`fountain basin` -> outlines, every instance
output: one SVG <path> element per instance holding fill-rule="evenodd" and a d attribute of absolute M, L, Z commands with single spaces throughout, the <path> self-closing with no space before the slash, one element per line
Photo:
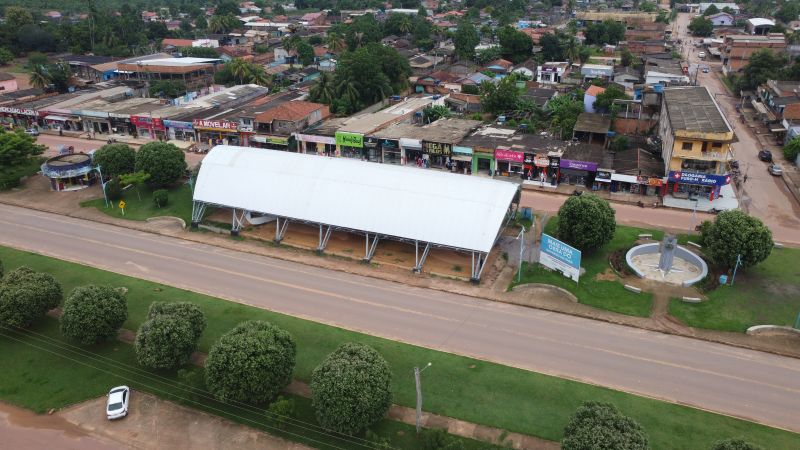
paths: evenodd
<path fill-rule="evenodd" d="M 674 250 L 674 258 L 671 269 L 666 274 L 658 269 L 659 261 L 661 254 L 659 243 L 649 243 L 633 247 L 626 254 L 626 261 L 629 267 L 641 278 L 648 279 L 686 286 L 691 286 L 706 277 L 708 273 L 708 267 L 704 260 L 696 254 L 684 247 L 676 246 Z"/>

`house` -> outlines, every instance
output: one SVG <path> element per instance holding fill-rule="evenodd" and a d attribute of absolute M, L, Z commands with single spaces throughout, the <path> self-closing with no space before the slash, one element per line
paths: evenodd
<path fill-rule="evenodd" d="M 502 59 L 498 59 L 493 61 L 486 66 L 485 69 L 488 70 L 497 75 L 507 75 L 513 66 L 512 62 Z"/>
<path fill-rule="evenodd" d="M 664 53 L 667 49 L 667 43 L 662 39 L 656 39 L 654 40 L 642 40 L 621 42 L 620 46 L 628 49 L 632 54 L 641 56 L 642 55 L 650 55 Z"/>
<path fill-rule="evenodd" d="M 748 34 L 753 35 L 768 35 L 771 29 L 775 26 L 775 22 L 772 20 L 764 18 L 748 18 L 745 24 L 745 29 Z"/>
<path fill-rule="evenodd" d="M 154 22 L 158 20 L 158 13 L 151 11 L 142 11 L 141 16 L 142 20 L 145 22 Z"/>
<path fill-rule="evenodd" d="M 454 111 L 466 114 L 477 113 L 482 111 L 480 99 L 479 95 L 459 93 L 457 92 L 452 92 L 445 100 L 445 102 L 448 107 Z"/>
<path fill-rule="evenodd" d="M 729 35 L 725 37 L 724 43 L 721 48 L 723 69 L 724 74 L 734 73 L 739 71 L 747 65 L 752 54 L 761 49 L 768 49 L 780 53 L 785 51 L 787 45 L 785 35 L 781 34 L 772 34 L 768 35 Z"/>
<path fill-rule="evenodd" d="M 626 41 L 653 40 L 664 39 L 666 28 L 666 24 L 659 22 L 643 22 L 627 28 L 624 36 Z"/>
<path fill-rule="evenodd" d="M 252 13 L 256 14 L 260 14 L 262 12 L 262 8 L 258 7 L 254 2 L 248 2 L 243 2 L 239 3 L 239 9 L 242 14 Z"/>
<path fill-rule="evenodd" d="M 245 48 L 241 47 L 231 46 L 223 46 L 223 47 L 216 48 L 220 55 L 220 59 L 224 62 L 227 62 L 237 58 L 243 59 L 247 61 L 252 61 L 253 57 L 250 51 Z"/>
<path fill-rule="evenodd" d="M 483 82 L 487 82 L 496 83 L 498 79 L 490 77 L 485 74 L 479 72 L 477 73 L 473 73 L 466 77 L 459 79 L 457 82 L 461 84 L 461 88 L 462 92 L 464 88 L 466 86 L 480 87 Z"/>
<path fill-rule="evenodd" d="M 299 132 L 322 121 L 330 116 L 329 108 L 327 105 L 304 101 L 295 100 L 297 101 L 289 101 L 256 115 L 254 119 L 257 133 L 261 133 L 284 136 L 288 136 L 295 132 Z"/>
<path fill-rule="evenodd" d="M 13 75 L 4 72 L 0 72 L 0 92 L 4 93 L 18 91 L 18 86 L 17 79 Z"/>
<path fill-rule="evenodd" d="M 541 37 L 545 34 L 554 32 L 553 28 L 524 28 L 518 30 L 529 37 L 535 45 L 539 45 Z"/>
<path fill-rule="evenodd" d="M 537 68 L 536 81 L 542 84 L 558 84 L 569 72 L 569 62 L 545 62 Z"/>
<path fill-rule="evenodd" d="M 545 108 L 549 102 L 549 101 L 558 96 L 558 91 L 554 89 L 548 88 L 528 88 L 522 97 L 531 100 L 537 107 Z"/>
<path fill-rule="evenodd" d="M 688 68 L 684 67 L 680 62 L 671 59 L 647 58 L 645 62 L 644 74 L 645 76 L 645 85 L 651 86 L 662 85 L 682 85 L 689 84 L 690 80 L 688 73 Z"/>
<path fill-rule="evenodd" d="M 325 25 L 326 20 L 326 16 L 325 12 L 313 12 L 304 14 L 300 19 L 301 23 L 308 27 L 311 26 L 321 26 Z"/>
<path fill-rule="evenodd" d="M 164 38 L 161 43 L 161 47 L 162 51 L 171 52 L 175 52 L 179 51 L 183 47 L 192 47 L 194 41 L 190 39 L 184 39 Z"/>
<path fill-rule="evenodd" d="M 789 81 L 769 80 L 765 83 L 760 85 L 757 89 L 758 102 L 754 101 L 753 105 L 763 118 L 769 121 L 783 120 L 785 119 L 794 122 L 800 120 L 800 82 L 796 81 Z M 761 109 L 767 110 L 762 113 Z"/>
<path fill-rule="evenodd" d="M 605 92 L 605 88 L 598 86 L 592 85 L 585 91 L 584 98 L 584 111 L 588 113 L 595 113 L 596 111 L 594 107 L 594 104 L 597 99 L 597 96 L 602 93 Z"/>
<path fill-rule="evenodd" d="M 444 89 L 444 92 L 461 91 L 461 85 L 458 81 L 459 77 L 449 72 L 443 71 L 438 71 L 430 74 L 418 77 L 416 81 L 413 83 L 415 92 L 420 93 L 424 92 L 432 94 L 441 93 L 439 89 Z"/>
<path fill-rule="evenodd" d="M 409 64 L 412 70 L 417 72 L 430 70 L 431 68 L 435 68 L 436 65 L 443 62 L 444 58 L 440 56 L 432 56 L 420 54 L 409 59 Z"/>
<path fill-rule="evenodd" d="M 324 59 L 318 63 L 318 70 L 322 72 L 331 72 L 335 71 L 337 62 L 335 59 Z"/>
<path fill-rule="evenodd" d="M 584 80 L 596 79 L 597 78 L 608 80 L 613 76 L 614 69 L 613 66 L 600 64 L 590 64 L 586 63 L 581 68 L 581 75 Z"/>
<path fill-rule="evenodd" d="M 726 12 L 721 12 L 705 17 L 712 22 L 713 26 L 717 27 L 724 26 L 732 26 L 734 23 L 734 16 Z"/>
<path fill-rule="evenodd" d="M 624 88 L 627 92 L 631 92 L 636 84 L 641 83 L 641 77 L 639 71 L 630 67 L 624 67 L 614 72 L 613 82 L 618 85 Z"/>
<path fill-rule="evenodd" d="M 58 11 L 49 11 L 43 14 L 43 16 L 48 20 L 52 22 L 57 22 L 61 21 L 62 17 L 62 14 Z"/>

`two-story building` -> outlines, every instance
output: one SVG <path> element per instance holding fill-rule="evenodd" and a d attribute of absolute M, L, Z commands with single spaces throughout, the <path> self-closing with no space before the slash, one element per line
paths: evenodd
<path fill-rule="evenodd" d="M 569 68 L 570 66 L 568 62 L 545 62 L 537 67 L 537 76 L 536 81 L 541 84 L 556 84 L 560 83 L 562 78 L 566 76 L 569 72 Z"/>
<path fill-rule="evenodd" d="M 769 49 L 776 53 L 784 52 L 787 46 L 784 34 L 770 34 L 768 35 L 727 35 L 721 50 L 722 65 L 723 73 L 727 74 L 737 72 L 747 65 L 752 54 L 761 49 Z"/>
<path fill-rule="evenodd" d="M 286 102 L 256 115 L 254 120 L 256 127 L 255 131 L 259 134 L 275 135 L 288 137 L 294 133 L 303 131 L 307 127 L 315 125 L 330 116 L 329 108 L 327 105 L 305 101 L 297 100 Z"/>
<path fill-rule="evenodd" d="M 662 100 L 659 134 L 662 144 L 662 155 L 667 183 L 665 195 L 685 199 L 705 199 L 712 201 L 720 197 L 720 190 L 729 184 L 728 161 L 733 158 L 732 144 L 735 140 L 734 131 L 711 94 L 705 86 L 687 86 L 684 87 L 665 88 Z"/>

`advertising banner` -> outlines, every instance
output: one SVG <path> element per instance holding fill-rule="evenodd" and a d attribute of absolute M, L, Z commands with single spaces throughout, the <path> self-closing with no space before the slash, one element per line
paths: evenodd
<path fill-rule="evenodd" d="M 149 128 L 155 130 L 164 130 L 164 126 L 160 118 L 151 118 L 147 116 L 131 116 L 130 119 L 131 122 L 134 126 L 142 128 Z"/>
<path fill-rule="evenodd" d="M 297 141 L 325 144 L 335 145 L 336 143 L 335 138 L 327 136 L 321 136 L 305 134 L 297 133 L 295 135 Z"/>
<path fill-rule="evenodd" d="M 549 163 L 549 158 L 546 156 L 535 155 L 534 158 L 534 164 L 535 166 L 544 168 L 548 167 Z"/>
<path fill-rule="evenodd" d="M 422 148 L 423 152 L 433 155 L 442 155 L 447 156 L 452 154 L 452 144 L 446 143 L 441 143 L 426 141 L 422 141 Z"/>
<path fill-rule="evenodd" d="M 498 148 L 495 152 L 495 159 L 498 160 L 516 162 L 523 162 L 524 158 L 524 153 L 516 151 L 500 149 Z"/>
<path fill-rule="evenodd" d="M 216 120 L 194 119 L 193 122 L 193 128 L 198 129 L 205 129 L 219 131 L 238 131 L 238 124 L 235 122 L 224 120 Z"/>
<path fill-rule="evenodd" d="M 22 115 L 35 116 L 39 113 L 31 109 L 24 109 L 12 107 L 7 107 L 3 106 L 5 107 L 0 107 L 0 112 L 5 113 Z"/>
<path fill-rule="evenodd" d="M 681 171 L 669 171 L 669 181 L 678 182 L 688 184 L 711 186 L 722 186 L 730 183 L 730 175 L 715 175 L 702 173 Z"/>
<path fill-rule="evenodd" d="M 169 120 L 162 120 L 163 124 L 167 127 L 172 129 L 191 130 L 193 129 L 193 124 L 190 122 L 177 121 Z"/>
<path fill-rule="evenodd" d="M 580 273 L 581 251 L 562 242 L 546 234 L 542 234 L 539 261 L 544 266 L 557 271 L 578 282 Z"/>
<path fill-rule="evenodd" d="M 563 168 L 576 170 L 595 171 L 597 168 L 597 163 L 580 161 L 561 159 L 560 163 L 560 167 Z"/>
<path fill-rule="evenodd" d="M 355 148 L 363 148 L 363 134 L 347 132 L 337 131 L 335 134 L 335 141 L 336 145 L 341 146 L 345 146 Z"/>

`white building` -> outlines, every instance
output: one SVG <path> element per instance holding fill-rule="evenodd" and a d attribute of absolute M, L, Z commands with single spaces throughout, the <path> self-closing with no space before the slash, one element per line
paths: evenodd
<path fill-rule="evenodd" d="M 543 84 L 557 84 L 561 82 L 561 80 L 567 73 L 569 66 L 569 62 L 545 62 L 545 63 L 537 67 L 537 76 L 536 81 Z"/>
<path fill-rule="evenodd" d="M 722 26 L 730 26 L 734 24 L 734 19 L 732 15 L 728 13 L 724 12 L 721 12 L 708 16 L 707 19 L 710 20 L 715 27 Z"/>
<path fill-rule="evenodd" d="M 699 5 L 699 11 L 702 15 L 712 4 L 721 12 L 724 8 L 728 8 L 734 12 L 734 14 L 739 14 L 741 8 L 735 3 L 722 3 L 710 2 L 706 3 L 702 2 Z"/>

